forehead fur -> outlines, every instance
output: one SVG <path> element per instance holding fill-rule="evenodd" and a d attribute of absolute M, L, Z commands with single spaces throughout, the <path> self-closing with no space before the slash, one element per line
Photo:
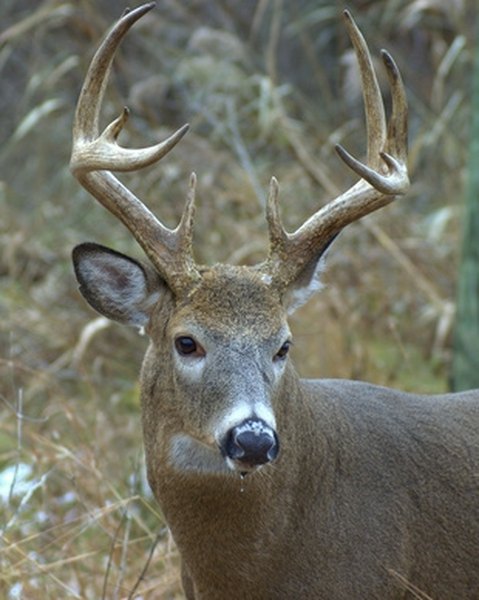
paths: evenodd
<path fill-rule="evenodd" d="M 217 333 L 231 333 L 242 334 L 254 333 L 266 338 L 275 333 L 284 322 L 285 312 L 281 305 L 278 293 L 263 281 L 259 273 L 248 267 L 225 265 L 216 265 L 203 272 L 201 282 L 193 289 L 184 305 L 177 313 L 177 318 L 187 320 L 192 319 L 197 323 Z"/>

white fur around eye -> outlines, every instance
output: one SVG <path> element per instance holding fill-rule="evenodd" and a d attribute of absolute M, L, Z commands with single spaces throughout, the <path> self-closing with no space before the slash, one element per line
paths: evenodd
<path fill-rule="evenodd" d="M 201 380 L 206 362 L 206 357 L 198 357 L 192 358 L 188 356 L 181 356 L 174 350 L 174 358 L 177 374 L 184 380 L 189 383 L 197 383 Z"/>

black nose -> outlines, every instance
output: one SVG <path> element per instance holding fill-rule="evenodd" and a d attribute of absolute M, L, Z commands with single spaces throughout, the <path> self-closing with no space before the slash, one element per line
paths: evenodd
<path fill-rule="evenodd" d="M 261 420 L 248 419 L 228 432 L 223 446 L 224 452 L 230 459 L 252 467 L 265 464 L 275 459 L 279 451 L 279 444 L 277 436 L 274 430 Z"/>

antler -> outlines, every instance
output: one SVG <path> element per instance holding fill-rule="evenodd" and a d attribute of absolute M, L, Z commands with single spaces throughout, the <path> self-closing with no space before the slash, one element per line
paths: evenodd
<path fill-rule="evenodd" d="M 169 229 L 156 218 L 152 212 L 109 171 L 132 171 L 155 163 L 168 153 L 185 134 L 190 126 L 184 125 L 164 141 L 148 148 L 138 149 L 127 149 L 117 145 L 117 138 L 126 123 L 129 113 L 127 107 L 100 135 L 99 130 L 99 116 L 111 66 L 116 50 L 124 37 L 134 23 L 155 6 L 155 2 L 150 2 L 124 14 L 107 35 L 91 61 L 78 101 L 73 128 L 73 144 L 70 168 L 77 179 L 103 206 L 121 220 L 131 232 L 155 267 L 173 289 L 180 290 L 200 277 L 193 259 L 191 247 L 194 209 L 195 175 L 191 176 L 188 197 L 181 221 L 176 230 Z"/>
<path fill-rule="evenodd" d="M 261 267 L 279 288 L 284 288 L 324 252 L 337 234 L 348 224 L 388 204 L 398 195 L 405 194 L 409 187 L 407 168 L 407 100 L 399 71 L 391 56 L 384 49 L 381 54 L 386 67 L 392 94 L 392 111 L 387 128 L 383 102 L 369 51 L 362 35 L 348 11 L 344 11 L 345 22 L 358 59 L 363 90 L 367 131 L 367 164 L 363 164 L 352 156 L 340 145 L 336 145 L 336 150 L 342 160 L 362 178 L 347 191 L 320 209 L 293 233 L 287 233 L 281 223 L 278 204 L 278 183 L 274 177 L 271 181 L 267 209 L 270 243 L 269 257 Z"/>
<path fill-rule="evenodd" d="M 124 14 L 107 35 L 91 61 L 80 95 L 74 120 L 71 170 L 83 187 L 126 225 L 160 274 L 174 291 L 182 292 L 202 277 L 192 255 L 192 235 L 196 178 L 192 174 L 186 205 L 179 225 L 173 231 L 160 222 L 140 200 L 109 171 L 131 171 L 150 165 L 165 156 L 186 133 L 189 125 L 184 125 L 163 142 L 147 148 L 133 150 L 119 147 L 117 139 L 128 118 L 127 109 L 99 134 L 99 116 L 111 66 L 117 48 L 132 25 L 156 5 L 153 1 Z M 379 87 L 366 43 L 349 12 L 344 11 L 347 28 L 359 62 L 365 107 L 367 131 L 367 164 L 360 163 L 341 146 L 336 147 L 339 157 L 362 178 L 347 191 L 319 210 L 293 233 L 286 232 L 281 222 L 278 203 L 279 186 L 275 178 L 271 180 L 267 209 L 270 243 L 268 259 L 257 267 L 281 290 L 318 259 L 338 233 L 347 225 L 391 202 L 396 195 L 404 194 L 409 186 L 407 171 L 407 102 L 400 74 L 391 56 L 384 49 L 382 53 L 392 92 L 392 111 L 388 126 Z"/>

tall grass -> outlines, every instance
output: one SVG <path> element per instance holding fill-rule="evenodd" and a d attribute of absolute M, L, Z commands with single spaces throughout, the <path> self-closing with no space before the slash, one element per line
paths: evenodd
<path fill-rule="evenodd" d="M 76 243 L 90 239 L 139 256 L 127 232 L 76 185 L 68 170 L 71 120 L 78 91 L 91 54 L 106 28 L 122 12 L 116 1 L 7 0 L 0 5 L 0 72 L 2 80 L 0 134 L 0 593 L 4 598 L 180 598 L 177 551 L 144 480 L 138 400 L 137 374 L 147 340 L 94 316 L 79 297 L 70 267 L 70 250 Z M 176 2 L 166 0 L 134 29 L 119 52 L 104 112 L 105 124 L 127 103 L 134 114 L 121 142 L 132 147 L 148 144 L 188 120 L 193 128 L 181 145 L 159 166 L 124 179 L 167 224 L 174 225 L 181 212 L 190 170 L 199 176 L 196 252 L 200 261 L 252 262 L 261 258 L 265 249 L 264 198 L 270 175 L 279 177 L 284 221 L 293 228 L 353 179 L 331 150 L 338 140 L 359 156 L 364 152 L 364 127 L 356 72 L 340 17 L 340 3 L 330 1 Z M 323 292 L 294 317 L 295 357 L 303 375 L 354 377 L 422 392 L 447 389 L 463 175 L 470 110 L 469 93 L 475 7 L 473 2 L 386 1 L 349 3 L 375 54 L 384 46 L 396 57 L 405 79 L 411 106 L 411 193 L 385 210 L 348 229 L 331 249 Z"/>

